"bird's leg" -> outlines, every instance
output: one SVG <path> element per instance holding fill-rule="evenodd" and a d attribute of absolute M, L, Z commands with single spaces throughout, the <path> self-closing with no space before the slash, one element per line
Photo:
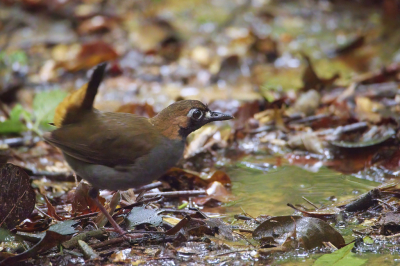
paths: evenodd
<path fill-rule="evenodd" d="M 116 222 L 108 212 L 104 206 L 98 201 L 99 190 L 95 188 L 91 188 L 89 191 L 89 196 L 93 199 L 95 203 L 102 213 L 103 213 L 114 228 L 116 232 L 122 235 L 126 234 L 126 233 Z"/>

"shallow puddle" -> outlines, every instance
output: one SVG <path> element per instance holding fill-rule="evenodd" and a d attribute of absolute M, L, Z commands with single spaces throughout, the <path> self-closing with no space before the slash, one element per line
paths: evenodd
<path fill-rule="evenodd" d="M 232 192 L 237 197 L 236 201 L 227 207 L 227 213 L 233 215 L 244 211 L 254 217 L 261 214 L 274 215 L 285 215 L 293 213 L 293 209 L 287 206 L 287 203 L 295 204 L 301 204 L 309 208 L 314 208 L 301 197 L 306 198 L 317 206 L 326 205 L 338 201 L 349 199 L 366 192 L 379 185 L 379 183 L 362 179 L 352 176 L 339 173 L 323 167 L 316 173 L 301 168 L 297 166 L 287 165 L 279 167 L 274 167 L 267 164 L 252 163 L 245 161 L 238 164 L 227 170 L 233 182 Z"/>

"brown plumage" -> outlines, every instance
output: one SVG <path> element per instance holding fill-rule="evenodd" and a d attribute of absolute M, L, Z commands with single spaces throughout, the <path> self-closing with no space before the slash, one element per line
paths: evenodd
<path fill-rule="evenodd" d="M 122 190 L 147 184 L 160 177 L 163 173 L 176 164 L 182 156 L 186 137 L 192 132 L 212 121 L 233 119 L 230 115 L 210 111 L 207 106 L 197 100 L 186 100 L 177 102 L 164 109 L 156 116 L 150 119 L 132 114 L 124 113 L 102 112 L 93 108 L 94 99 L 104 74 L 105 63 L 95 69 L 88 84 L 70 95 L 57 107 L 54 122 L 57 129 L 44 135 L 45 140 L 63 151 L 64 157 L 71 167 L 77 174 L 91 183 L 95 189 L 91 196 L 96 197 L 99 189 Z M 117 231 L 122 232 L 118 225 L 107 216 Z M 104 207 L 99 205 L 103 212 Z"/>

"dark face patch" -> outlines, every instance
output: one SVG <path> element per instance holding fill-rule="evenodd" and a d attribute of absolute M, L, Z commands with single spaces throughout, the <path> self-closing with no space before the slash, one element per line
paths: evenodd
<path fill-rule="evenodd" d="M 162 110 L 157 116 L 151 119 L 152 123 L 159 128 L 164 135 L 170 138 L 174 138 L 179 137 L 184 139 L 192 132 L 198 129 L 208 123 L 215 121 L 231 119 L 233 118 L 232 116 L 210 111 L 206 105 L 196 100 L 184 100 L 175 103 Z"/>
<path fill-rule="evenodd" d="M 181 137 L 185 138 L 192 132 L 200 128 L 204 125 L 210 122 L 212 122 L 208 119 L 211 113 L 207 106 L 202 106 L 201 108 L 195 107 L 189 110 L 187 114 L 188 119 L 187 120 L 187 125 L 184 127 L 180 127 L 179 134 Z"/>

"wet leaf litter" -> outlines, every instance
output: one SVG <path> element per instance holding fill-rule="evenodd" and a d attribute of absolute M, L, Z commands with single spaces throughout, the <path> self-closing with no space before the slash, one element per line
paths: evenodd
<path fill-rule="evenodd" d="M 328 3 L 309 6 L 310 17 L 301 12 L 307 3 L 264 3 L 258 6 L 250 2 L 220 4 L 204 15 L 202 9 L 206 1 L 199 1 L 195 8 L 189 4 L 175 6 L 174 1 L 154 4 L 125 2 L 116 8 L 111 2 L 66 3 L 62 8 L 56 3 L 22 1 L 23 9 L 5 1 L 1 7 L 20 15 L 9 19 L 6 14 L 0 13 L 1 46 L 0 59 L 0 160 L 15 172 L 4 174 L 8 180 L 21 181 L 23 186 L 10 190 L 1 185 L 1 196 L 14 199 L 1 214 L 2 232 L 1 260 L 4 265 L 24 261 L 35 264 L 72 262 L 157 264 L 168 263 L 232 263 L 240 257 L 244 264 L 282 264 L 303 261 L 308 265 L 350 263 L 357 265 L 395 259 L 396 244 L 384 248 L 378 243 L 395 243 L 398 238 L 398 186 L 396 182 L 399 162 L 398 139 L 398 86 L 400 69 L 396 60 L 396 0 L 360 8 L 356 3 Z M 114 232 L 87 194 L 90 187 L 67 166 L 60 151 L 43 142 L 39 136 L 50 129 L 55 108 L 67 94 L 82 86 L 90 78 L 92 68 L 104 61 L 109 61 L 106 78 L 94 105 L 101 110 L 127 112 L 151 118 L 173 101 L 193 98 L 208 102 L 210 109 L 231 113 L 236 119 L 232 123 L 218 124 L 198 130 L 188 138 L 183 160 L 154 183 L 138 191 L 102 191 L 99 200 L 118 223 L 138 237 L 130 242 Z M 336 182 L 328 183 L 323 175 L 303 180 L 304 172 L 289 170 L 299 166 L 311 172 L 338 173 L 335 178 L 345 184 L 335 191 Z M 292 197 L 275 196 L 264 183 L 273 183 L 275 178 L 282 180 L 275 190 L 281 189 Z M 352 24 L 342 18 L 343 8 L 356 15 Z M 285 208 L 286 215 L 275 215 L 280 207 Z M 282 176 L 287 172 L 298 177 L 292 179 Z M 377 259 L 367 254 L 372 251 L 381 255 Z M 165 16 L 162 10 L 170 10 L 172 16 Z M 240 178 L 237 173 L 246 173 L 246 179 Z M 27 174 L 19 180 L 17 172 Z M 261 182 L 254 180 L 255 175 L 262 177 Z M 32 20 L 38 27 L 30 27 Z"/>

